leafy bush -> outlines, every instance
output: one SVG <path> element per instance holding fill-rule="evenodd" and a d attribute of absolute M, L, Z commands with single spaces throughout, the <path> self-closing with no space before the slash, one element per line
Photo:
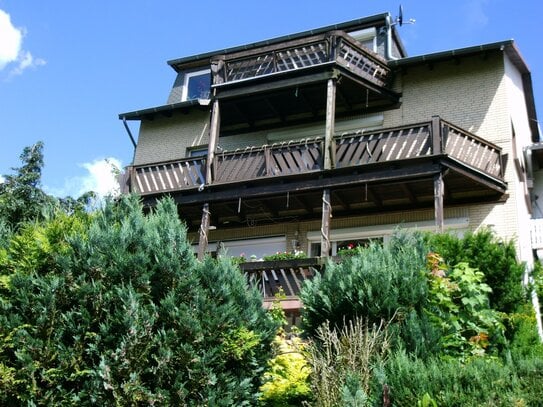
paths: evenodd
<path fill-rule="evenodd" d="M 271 407 L 291 407 L 300 406 L 303 402 L 308 400 L 310 395 L 310 390 L 308 379 L 311 369 L 304 354 L 304 345 L 298 336 L 294 336 L 290 339 L 283 335 L 276 337 L 274 344 L 276 355 L 270 362 L 267 370 L 264 374 L 264 383 L 261 389 L 262 394 L 260 399 L 262 406 Z"/>
<path fill-rule="evenodd" d="M 145 217 L 136 198 L 123 198 L 116 204 L 110 203 L 88 220 L 76 214 L 69 218 L 59 217 L 34 228 L 27 226 L 11 240 L 0 268 L 4 283 L 0 285 L 0 405 L 225 405 L 253 405 L 257 401 L 261 375 L 270 354 L 270 345 L 277 326 L 262 309 L 260 296 L 255 290 L 249 290 L 242 274 L 228 263 L 207 259 L 202 263 L 196 261 L 186 238 L 184 226 L 179 221 L 175 204 L 170 200 L 161 201 L 154 212 Z"/>
<path fill-rule="evenodd" d="M 521 284 L 525 266 L 517 261 L 514 242 L 500 240 L 489 230 L 484 229 L 477 232 L 469 232 L 460 238 L 451 234 L 427 234 L 427 240 L 432 250 L 440 254 L 445 260 L 449 267 L 462 263 L 468 263 L 471 267 L 476 268 L 485 275 L 485 283 L 491 287 L 492 291 L 489 295 L 489 306 L 498 311 L 508 313 L 514 312 L 519 305 L 526 301 L 525 294 Z"/>
<path fill-rule="evenodd" d="M 300 251 L 295 251 L 297 252 L 278 252 L 272 255 L 268 255 L 263 257 L 264 262 L 265 261 L 277 261 L 284 260 L 303 259 L 307 258 L 307 256 L 304 252 Z"/>
<path fill-rule="evenodd" d="M 459 264 L 449 271 L 438 254 L 431 252 L 428 256 L 428 266 L 430 270 L 428 274 L 430 287 L 428 312 L 432 321 L 440 327 L 442 334 L 440 341 L 442 351 L 446 354 L 462 357 L 483 355 L 486 348 L 494 342 L 503 343 L 503 327 L 500 314 L 488 307 L 488 293 L 492 291 L 487 284 L 483 283 L 484 275 L 480 272 L 464 263 Z"/>

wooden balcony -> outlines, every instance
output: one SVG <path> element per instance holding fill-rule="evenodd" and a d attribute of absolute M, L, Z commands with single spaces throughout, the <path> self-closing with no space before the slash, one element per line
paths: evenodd
<path fill-rule="evenodd" d="M 337 64 L 375 85 L 384 88 L 388 83 L 391 71 L 383 58 L 364 47 L 342 31 L 332 32 L 298 40 L 287 41 L 280 44 L 237 53 L 224 56 L 215 62 L 217 67 L 214 71 L 213 84 L 219 86 L 249 80 L 269 75 L 291 72 L 332 63 Z"/>
<path fill-rule="evenodd" d="M 201 189 L 205 186 L 270 180 L 278 177 L 283 180 L 293 177 L 319 176 L 323 172 L 351 170 L 362 171 L 367 167 L 378 165 L 409 162 L 436 157 L 446 157 L 449 161 L 449 165 L 459 171 L 470 171 L 499 182 L 503 180 L 503 170 L 501 148 L 443 120 L 437 118 L 432 121 L 402 127 L 366 132 L 357 132 L 336 137 L 333 161 L 333 170 L 324 171 L 323 160 L 324 140 L 320 138 L 255 147 L 248 147 L 244 149 L 216 154 L 213 165 L 213 180 L 205 180 L 205 157 L 188 158 L 168 162 L 128 167 L 127 171 L 129 175 L 128 188 L 123 192 L 134 192 L 143 196 Z"/>
<path fill-rule="evenodd" d="M 280 293 L 284 294 L 286 303 L 291 305 L 293 309 L 300 308 L 299 295 L 303 284 L 305 280 L 310 279 L 319 271 L 324 270 L 324 259 L 318 258 L 309 258 L 307 259 L 301 259 L 274 261 L 269 261 L 249 262 L 240 264 L 240 268 L 246 276 L 249 283 L 258 288 L 262 295 L 264 302 L 272 302 L 275 298 L 276 294 Z"/>

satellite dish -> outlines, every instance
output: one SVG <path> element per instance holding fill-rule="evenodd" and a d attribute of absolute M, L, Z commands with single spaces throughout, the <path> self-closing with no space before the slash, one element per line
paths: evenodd
<path fill-rule="evenodd" d="M 400 27 L 402 26 L 403 22 L 403 7 L 401 4 L 399 7 L 399 14 L 396 20 Z"/>

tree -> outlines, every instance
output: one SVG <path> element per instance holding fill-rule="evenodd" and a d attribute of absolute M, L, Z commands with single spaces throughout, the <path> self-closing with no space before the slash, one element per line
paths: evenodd
<path fill-rule="evenodd" d="M 11 240 L 0 268 L 0 404 L 73 405 L 251 405 L 256 403 L 261 373 L 267 362 L 276 325 L 262 308 L 261 299 L 256 290 L 249 289 L 241 272 L 229 264 L 208 258 L 203 262 L 197 261 L 187 240 L 185 228 L 178 218 L 176 206 L 171 200 L 162 200 L 151 214 L 144 215 L 140 204 L 135 197 L 123 197 L 116 203 L 110 202 L 94 214 L 58 214 L 42 224 L 27 224 Z"/>
<path fill-rule="evenodd" d="M 40 218 L 44 204 L 51 202 L 51 198 L 41 190 L 41 172 L 43 165 L 43 142 L 38 142 L 32 146 L 24 148 L 23 153 L 19 156 L 24 165 L 18 168 L 13 168 L 15 175 L 5 175 L 5 180 L 0 186 L 0 218 L 10 227 L 15 228 L 23 222 Z"/>
<path fill-rule="evenodd" d="M 94 197 L 94 192 L 86 192 L 76 199 L 71 197 L 57 198 L 47 194 L 41 189 L 41 174 L 44 163 L 43 154 L 43 143 L 39 141 L 32 146 L 25 147 L 20 157 L 23 164 L 18 168 L 11 168 L 16 173 L 12 175 L 5 175 L 5 181 L 0 184 L 0 231 L 16 231 L 23 223 L 31 221 L 42 220 L 58 207 L 69 214 L 84 209 Z"/>

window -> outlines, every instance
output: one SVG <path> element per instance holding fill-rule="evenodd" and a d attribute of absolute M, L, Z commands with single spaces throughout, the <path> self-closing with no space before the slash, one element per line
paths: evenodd
<path fill-rule="evenodd" d="M 368 49 L 376 53 L 376 29 L 374 27 L 366 29 L 350 32 L 348 34 Z"/>
<path fill-rule="evenodd" d="M 332 255 L 337 255 L 338 251 L 351 245 L 365 246 L 371 241 L 381 242 L 385 244 L 388 242 L 395 229 L 399 226 L 404 229 L 426 230 L 431 231 L 435 230 L 435 221 L 424 221 L 403 223 L 399 225 L 395 224 L 379 225 L 331 230 L 330 236 Z M 446 229 L 460 236 L 468 229 L 469 223 L 469 218 L 449 218 L 444 220 Z M 309 231 L 307 234 L 309 253 L 311 257 L 320 256 L 321 240 L 321 231 Z"/>
<path fill-rule="evenodd" d="M 208 152 L 208 150 L 207 146 L 198 146 L 200 147 L 195 147 L 187 148 L 187 157 L 198 157 L 207 156 Z"/>
<path fill-rule="evenodd" d="M 276 237 L 255 238 L 251 239 L 223 241 L 219 243 L 215 242 L 210 242 L 208 246 L 208 250 L 210 253 L 225 252 L 227 256 L 236 257 L 243 256 L 248 260 L 252 258 L 260 259 L 267 255 L 272 255 L 278 252 L 286 252 L 286 236 L 274 236 Z M 198 250 L 198 246 L 194 244 L 193 249 L 196 253 Z"/>
<path fill-rule="evenodd" d="M 183 88 L 182 101 L 185 101 L 199 99 L 209 99 L 210 96 L 211 80 L 210 70 L 208 69 L 187 73 L 185 75 Z"/>

